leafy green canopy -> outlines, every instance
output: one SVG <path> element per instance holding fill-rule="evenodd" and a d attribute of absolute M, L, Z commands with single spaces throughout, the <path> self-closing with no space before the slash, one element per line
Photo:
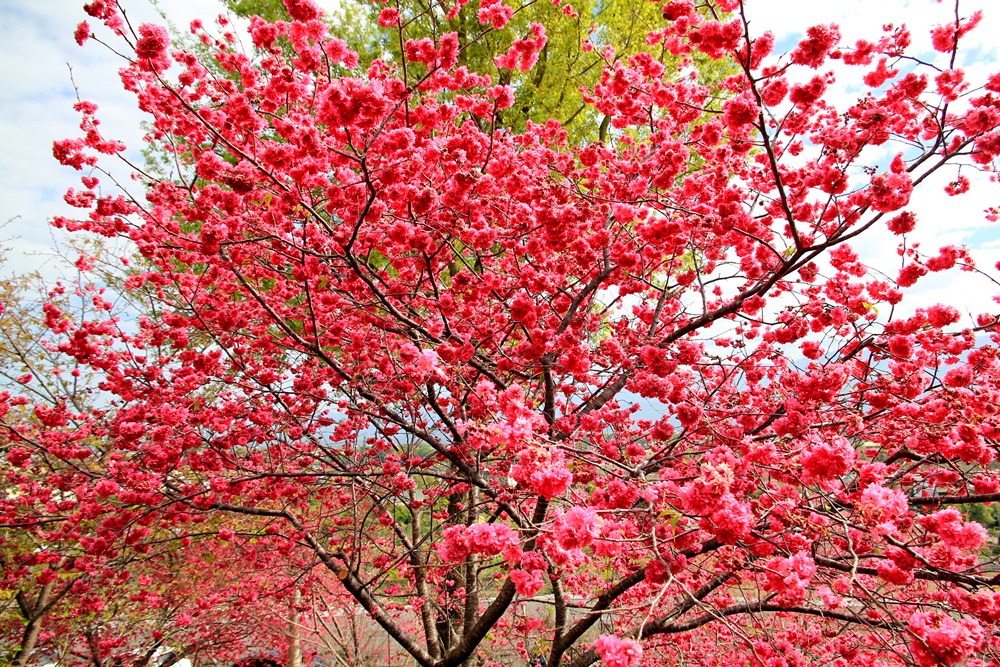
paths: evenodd
<path fill-rule="evenodd" d="M 646 35 L 662 27 L 663 4 L 654 1 L 578 0 L 571 3 L 532 1 L 515 6 L 507 31 L 485 30 L 472 12 L 460 12 L 449 18 L 449 3 L 423 1 L 379 3 L 362 0 L 345 0 L 327 16 L 334 33 L 358 51 L 363 66 L 378 58 L 401 63 L 404 42 L 456 32 L 460 43 L 459 64 L 479 73 L 490 73 L 498 83 L 512 84 L 517 91 L 517 104 L 500 115 L 499 122 L 515 132 L 523 131 L 528 120 L 541 124 L 552 118 L 561 122 L 572 144 L 581 144 L 605 139 L 611 120 L 584 101 L 584 91 L 594 88 L 605 66 L 639 53 L 651 51 Z M 675 56 L 661 43 L 653 50 L 658 60 L 681 76 L 694 77 L 713 88 L 736 70 L 731 60 L 709 58 L 697 51 L 685 56 Z M 515 39 L 528 35 L 532 22 L 546 25 L 548 41 L 539 54 L 539 63 L 528 72 L 497 67 L 493 61 L 496 54 L 506 52 Z M 258 16 L 268 21 L 290 19 L 283 0 L 223 0 L 230 11 L 243 18 Z M 386 7 L 396 8 L 402 17 L 395 37 L 378 25 L 378 13 Z"/>

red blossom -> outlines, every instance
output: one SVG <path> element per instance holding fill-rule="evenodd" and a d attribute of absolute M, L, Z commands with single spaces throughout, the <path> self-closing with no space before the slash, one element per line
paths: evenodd
<path fill-rule="evenodd" d="M 384 27 L 389 27 L 397 25 L 400 20 L 400 14 L 397 8 L 387 7 L 381 10 L 378 17 L 378 24 Z"/>
<path fill-rule="evenodd" d="M 938 612 L 920 611 L 912 615 L 908 623 L 908 628 L 913 635 L 909 645 L 918 665 L 922 667 L 933 667 L 942 666 L 951 667 L 960 663 L 979 648 L 984 639 L 984 632 L 978 623 L 972 619 L 966 618 L 954 620 Z"/>
<path fill-rule="evenodd" d="M 763 102 L 769 106 L 775 106 L 781 102 L 787 94 L 789 90 L 787 82 L 784 78 L 777 78 L 768 82 L 761 94 Z"/>
<path fill-rule="evenodd" d="M 818 68 L 824 61 L 830 52 L 840 39 L 840 33 L 836 26 L 831 24 L 810 27 L 807 32 L 807 36 L 791 54 L 792 62 L 813 68 Z"/>
<path fill-rule="evenodd" d="M 806 481 L 818 481 L 829 480 L 846 474 L 855 464 L 856 451 L 845 438 L 835 438 L 828 442 L 820 442 L 811 444 L 801 456 L 803 469 Z"/>
<path fill-rule="evenodd" d="M 688 0 L 672 0 L 665 4 L 662 13 L 663 19 L 670 21 L 677 21 L 683 17 L 688 18 L 694 17 L 695 9 L 694 4 Z"/>
<path fill-rule="evenodd" d="M 166 69 L 169 65 L 167 54 L 167 49 L 170 43 L 168 32 L 163 26 L 145 23 L 139 26 L 139 38 L 136 43 L 135 52 L 141 66 L 151 68 L 155 71 Z"/>
<path fill-rule="evenodd" d="M 916 221 L 916 216 L 911 212 L 905 211 L 890 219 L 887 223 L 889 230 L 895 234 L 900 235 L 912 232 L 915 227 Z"/>
<path fill-rule="evenodd" d="M 890 173 L 873 176 L 869 191 L 871 198 L 872 207 L 876 210 L 884 212 L 891 212 L 905 206 L 909 201 L 913 186 L 909 175 L 904 172 L 898 174 Z"/>
<path fill-rule="evenodd" d="M 289 15 L 294 21 L 306 22 L 318 19 L 322 13 L 312 0 L 283 0 Z"/>
<path fill-rule="evenodd" d="M 975 28 L 981 20 L 983 15 L 981 11 L 976 11 L 972 16 L 964 20 L 949 24 L 938 26 L 931 30 L 932 43 L 935 50 L 947 53 L 951 52 L 956 46 L 960 38 Z"/>
<path fill-rule="evenodd" d="M 968 86 L 964 79 L 964 73 L 960 70 L 947 70 L 938 74 L 935 78 L 938 93 L 947 101 L 954 101 Z"/>
<path fill-rule="evenodd" d="M 494 61 L 497 66 L 505 69 L 527 71 L 534 67 L 538 59 L 538 55 L 547 42 L 547 38 L 543 24 L 538 23 L 532 23 L 530 29 L 531 37 L 529 38 L 515 40 L 508 51 L 504 54 L 496 57 Z"/>
<path fill-rule="evenodd" d="M 509 22 L 514 13 L 514 9 L 508 6 L 501 0 L 480 0 L 479 11 L 478 9 L 477 17 L 480 23 L 492 25 L 496 29 L 501 29 Z"/>
<path fill-rule="evenodd" d="M 81 21 L 74 32 L 74 38 L 78 45 L 82 46 L 91 35 L 89 24 L 85 21 Z"/>
<path fill-rule="evenodd" d="M 793 86 L 791 90 L 790 99 L 793 104 L 802 107 L 808 107 L 815 103 L 823 94 L 826 89 L 826 82 L 824 77 L 816 76 L 811 79 L 807 84 Z"/>
<path fill-rule="evenodd" d="M 786 606 L 794 606 L 802 603 L 805 597 L 806 590 L 817 570 L 817 566 L 809 554 L 801 551 L 789 557 L 780 557 L 770 560 L 767 564 L 767 582 L 764 589 L 776 594 L 775 601 L 779 604 Z"/>
<path fill-rule="evenodd" d="M 865 75 L 863 79 L 866 85 L 877 88 L 885 84 L 886 81 L 894 77 L 898 74 L 898 70 L 887 67 L 887 58 L 881 58 L 878 63 L 876 69 Z"/>
<path fill-rule="evenodd" d="M 968 191 L 970 186 L 970 180 L 965 176 L 958 176 L 955 180 L 946 185 L 945 192 L 950 196 L 956 196 L 964 193 Z"/>
<path fill-rule="evenodd" d="M 740 131 L 745 126 L 756 122 L 758 118 L 759 110 L 752 96 L 748 94 L 744 94 L 724 102 L 722 121 L 727 128 L 732 131 Z"/>
<path fill-rule="evenodd" d="M 606 667 L 638 667 L 642 660 L 643 651 L 638 643 L 630 639 L 624 639 L 614 636 L 603 635 L 595 641 L 594 649 Z"/>

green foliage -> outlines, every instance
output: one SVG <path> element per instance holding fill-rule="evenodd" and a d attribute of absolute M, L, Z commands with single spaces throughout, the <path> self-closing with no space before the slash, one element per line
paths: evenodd
<path fill-rule="evenodd" d="M 256 15 L 270 22 L 274 22 L 280 20 L 288 20 L 288 13 L 282 1 L 280 0 L 225 0 L 228 9 L 238 16 L 247 17 Z"/>
<path fill-rule="evenodd" d="M 570 143 L 577 145 L 605 139 L 609 121 L 584 101 L 584 92 L 596 85 L 605 67 L 647 49 L 646 34 L 663 26 L 662 4 L 648 1 L 632 2 L 601 0 L 580 0 L 572 3 L 572 15 L 567 5 L 540 1 L 518 5 L 506 31 L 498 32 L 480 24 L 476 15 L 478 2 L 469 2 L 453 19 L 446 16 L 452 3 L 394 2 L 387 5 L 359 0 L 345 0 L 328 18 L 334 33 L 359 53 L 362 66 L 377 58 L 400 64 L 405 40 L 440 36 L 453 31 L 458 35 L 461 51 L 458 63 L 473 71 L 490 75 L 497 82 L 514 86 L 518 95 L 517 105 L 501 114 L 500 123 L 516 132 L 524 131 L 528 120 L 539 123 L 556 118 L 566 129 Z M 515 38 L 528 36 L 531 23 L 543 23 L 549 38 L 536 66 L 527 72 L 500 69 L 493 62 L 495 55 L 505 53 Z M 245 18 L 256 14 L 267 20 L 286 20 L 288 16 L 282 0 L 224 0 L 229 10 Z M 694 69 L 700 82 L 714 86 L 735 71 L 731 62 L 695 55 Z M 400 10 L 402 27 L 394 30 L 379 27 L 376 16 L 386 6 Z M 679 77 L 688 63 L 661 47 L 657 58 Z M 615 43 L 617 50 L 605 50 L 606 45 Z"/>

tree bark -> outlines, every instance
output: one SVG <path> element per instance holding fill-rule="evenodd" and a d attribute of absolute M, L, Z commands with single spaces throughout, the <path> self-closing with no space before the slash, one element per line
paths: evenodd
<path fill-rule="evenodd" d="M 302 653 L 300 623 L 300 614 L 299 607 L 301 603 L 301 591 L 296 587 L 293 597 L 291 613 L 288 626 L 288 640 L 287 663 L 288 667 L 302 667 Z"/>
<path fill-rule="evenodd" d="M 37 641 L 40 632 L 42 619 L 39 617 L 29 620 L 25 627 L 22 638 L 20 647 L 14 657 L 13 663 L 15 667 L 25 667 Z"/>
<path fill-rule="evenodd" d="M 17 602 L 26 622 L 20 646 L 12 661 L 15 667 L 26 667 L 30 656 L 33 651 L 39 635 L 43 618 L 48 609 L 48 605 L 55 582 L 49 582 L 43 586 L 34 605 L 30 605 L 23 593 L 19 592 Z"/>

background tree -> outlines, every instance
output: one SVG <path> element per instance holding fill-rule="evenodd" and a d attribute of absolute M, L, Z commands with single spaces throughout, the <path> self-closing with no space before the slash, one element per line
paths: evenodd
<path fill-rule="evenodd" d="M 277 644 L 287 630 L 274 620 L 288 616 L 294 583 L 272 550 L 261 544 L 240 552 L 256 574 L 212 567 L 234 551 L 218 534 L 231 535 L 238 522 L 182 517 L 168 507 L 140 503 L 115 481 L 133 471 L 100 433 L 109 413 L 99 387 L 101 376 L 60 348 L 59 334 L 70 322 L 83 326 L 98 313 L 156 316 L 156 302 L 141 290 L 119 292 L 128 273 L 109 274 L 110 248 L 90 243 L 76 249 L 76 288 L 60 284 L 47 290 L 38 274 L 0 281 L 0 352 L 4 410 L 0 446 L 7 464 L 0 477 L 0 636 L 6 660 L 15 665 L 37 664 L 39 657 L 60 664 L 147 666 L 167 648 L 176 658 L 210 656 L 212 660 L 237 659 L 251 646 Z M 249 540 L 259 539 L 252 527 L 241 531 Z"/>
<path fill-rule="evenodd" d="M 663 24 L 663 5 L 652 2 L 530 2 L 509 7 L 497 1 L 478 5 L 489 26 L 505 25 L 504 31 L 486 29 L 474 13 L 466 11 L 453 12 L 454 4 L 445 2 L 377 3 L 353 0 L 341 4 L 326 18 L 333 34 L 351 44 L 365 67 L 377 58 L 404 64 L 405 40 L 433 39 L 452 31 L 458 36 L 460 47 L 458 64 L 480 73 L 488 73 L 499 82 L 512 85 L 518 92 L 518 104 L 497 114 L 493 121 L 516 131 L 523 131 L 527 120 L 543 124 L 551 118 L 560 121 L 571 144 L 593 141 L 607 136 L 612 117 L 600 114 L 584 100 L 584 91 L 595 86 L 605 66 L 648 50 L 646 38 Z M 686 48 L 674 53 L 662 44 L 653 54 L 678 79 L 695 78 L 718 94 L 717 84 L 736 70 L 730 61 L 712 58 Z M 508 50 L 515 39 L 528 33 L 531 24 L 537 22 L 547 26 L 547 39 L 538 56 L 540 63 L 529 71 L 496 67 L 493 57 Z M 282 0 L 225 0 L 228 8 L 243 19 L 258 16 L 271 22 L 291 18 Z M 383 9 L 392 8 L 400 18 L 394 30 L 386 31 L 379 24 Z"/>
<path fill-rule="evenodd" d="M 0 564 L 4 597 L 3 614 L 4 632 L 11 641 L 5 642 L 5 657 L 17 665 L 26 664 L 40 636 L 46 617 L 61 604 L 84 586 L 83 573 L 74 567 L 74 557 L 84 551 L 70 535 L 95 517 L 72 517 L 79 498 L 75 492 L 82 480 L 80 460 L 91 454 L 85 444 L 87 431 L 78 421 L 71 428 L 80 427 L 82 438 L 75 438 L 46 418 L 61 405 L 72 404 L 80 414 L 92 407 L 91 387 L 75 362 L 66 367 L 46 327 L 45 316 L 53 307 L 71 310 L 74 300 L 79 307 L 78 314 L 83 320 L 94 303 L 67 295 L 64 287 L 58 287 L 46 293 L 37 274 L 5 280 L 0 283 L 0 357 L 2 363 L 4 430 L 0 440 L 7 464 L 0 479 L 0 544 L 3 548 Z M 44 446 L 34 436 L 42 425 L 53 440 Z M 85 532 L 93 530 L 93 525 L 86 525 Z M 46 455 L 48 449 L 59 454 Z"/>
<path fill-rule="evenodd" d="M 59 413 L 95 422 L 93 434 L 122 460 L 125 522 L 153 510 L 181 525 L 235 515 L 294 572 L 325 571 L 418 665 L 456 666 L 508 647 L 545 653 L 548 665 L 768 662 L 949 665 L 972 659 L 994 661 L 998 579 L 983 552 L 987 533 L 954 506 L 1000 500 L 997 473 L 997 316 L 965 317 L 947 304 L 905 309 L 906 291 L 929 272 L 973 267 L 965 250 L 948 246 L 925 255 L 904 242 L 919 220 L 909 196 L 951 165 L 949 196 L 969 189 L 968 170 L 991 170 L 1000 151 L 1000 74 L 973 82 L 957 66 L 961 38 L 977 21 L 958 12 L 934 32 L 935 61 L 908 52 L 909 34 L 898 28 L 850 47 L 832 26 L 815 26 L 788 56 L 773 56 L 770 36 L 751 34 L 741 5 L 670 1 L 645 53 L 608 63 L 583 99 L 616 129 L 603 143 L 577 144 L 556 120 L 512 131 L 501 120 L 522 92 L 515 83 L 459 65 L 464 51 L 488 42 L 512 7 L 457 5 L 456 16 L 485 35 L 465 43 L 455 31 L 406 41 L 406 17 L 386 6 L 379 22 L 401 34 L 405 60 L 376 60 L 364 68 L 308 0 L 288 0 L 289 21 L 251 23 L 252 50 L 235 48 L 235 36 L 199 30 L 214 62 L 171 48 L 164 28 L 129 25 L 107 1 L 87 5 L 129 56 L 122 77 L 153 119 L 150 139 L 177 157 L 177 179 L 144 178 L 143 196 L 103 192 L 98 157 L 121 149 L 98 132 L 93 104 L 81 103 L 84 136 L 55 145 L 59 160 L 86 173 L 73 200 L 87 215 L 57 225 L 131 239 L 149 265 L 127 282 L 157 297 L 161 310 L 127 328 L 100 317 L 79 323 L 51 318 L 61 351 L 100 372 L 108 406 Z M 659 61 L 660 45 L 681 58 L 691 49 L 740 67 L 722 82 L 729 98 L 719 106 L 710 87 L 677 78 Z M 879 224 L 902 236 L 900 269 L 891 276 L 866 267 L 849 244 Z M 547 42 L 541 23 L 519 32 L 490 66 L 531 74 Z M 868 91 L 848 103 L 835 102 L 831 57 L 862 77 Z M 49 435 L 28 458 L 73 459 Z"/>

